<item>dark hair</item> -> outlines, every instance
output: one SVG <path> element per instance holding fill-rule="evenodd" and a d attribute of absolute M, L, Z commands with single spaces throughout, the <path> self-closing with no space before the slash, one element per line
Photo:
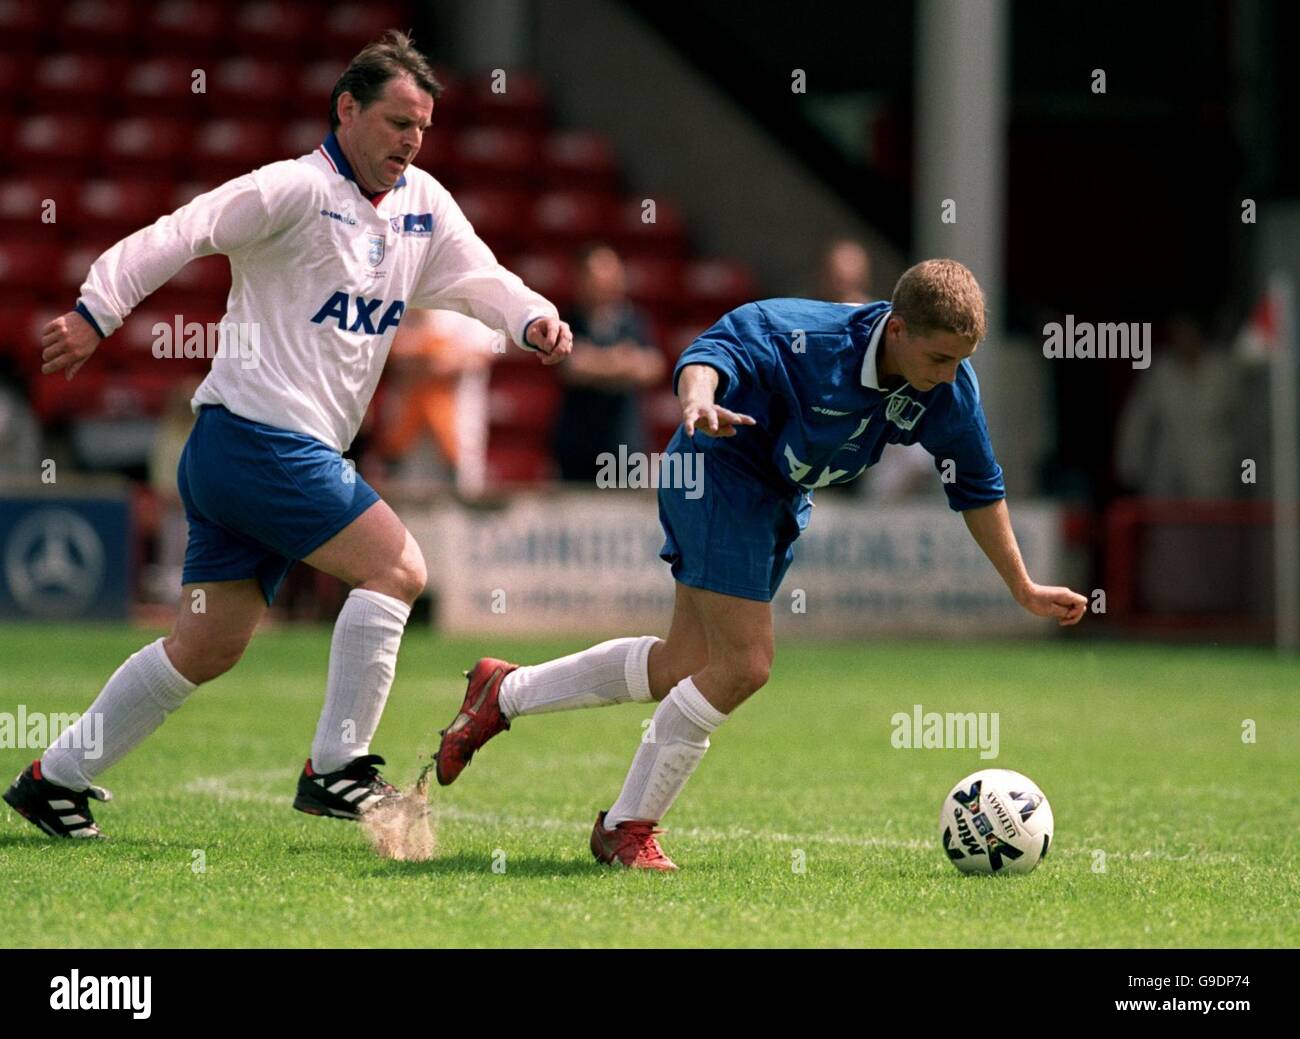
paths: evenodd
<path fill-rule="evenodd" d="M 390 79 L 408 73 L 419 89 L 429 94 L 436 100 L 443 90 L 426 58 L 415 46 L 410 36 L 398 30 L 389 30 L 379 39 L 369 44 L 355 56 L 334 86 L 330 101 L 330 127 L 336 131 L 340 124 L 337 112 L 338 100 L 344 91 L 353 95 L 363 108 L 378 99 Z"/>

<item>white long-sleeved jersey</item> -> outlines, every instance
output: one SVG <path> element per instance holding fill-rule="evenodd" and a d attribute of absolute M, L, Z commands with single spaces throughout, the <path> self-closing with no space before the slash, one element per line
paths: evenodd
<path fill-rule="evenodd" d="M 523 346 L 526 327 L 536 317 L 558 316 L 555 307 L 497 262 L 446 189 L 426 172 L 411 166 L 393 189 L 372 198 L 362 192 L 332 132 L 312 154 L 267 165 L 227 182 L 117 243 L 95 261 L 82 287 L 78 309 L 94 321 L 102 335 L 110 335 L 141 301 L 194 258 L 219 253 L 229 257 L 233 281 L 223 322 L 254 330 L 257 350 L 252 364 L 236 350 L 213 358 L 211 370 L 197 391 L 192 404 L 222 404 L 238 416 L 312 436 L 341 452 L 351 445 L 376 386 L 405 306 L 459 311 L 507 335 Z"/>

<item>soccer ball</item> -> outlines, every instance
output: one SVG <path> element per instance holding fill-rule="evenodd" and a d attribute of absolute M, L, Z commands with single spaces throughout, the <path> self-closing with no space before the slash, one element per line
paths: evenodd
<path fill-rule="evenodd" d="M 955 786 L 944 801 L 939 825 L 942 847 L 954 866 L 963 873 L 1002 874 L 1028 874 L 1047 854 L 1054 828 L 1053 812 L 1045 796 L 1036 784 L 1020 773 L 1003 769 L 985 769 L 969 775 Z"/>

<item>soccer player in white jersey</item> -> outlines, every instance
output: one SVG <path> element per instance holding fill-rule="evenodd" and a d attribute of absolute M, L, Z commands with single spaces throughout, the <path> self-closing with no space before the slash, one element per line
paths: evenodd
<path fill-rule="evenodd" d="M 115 671 L 83 717 L 18 777 L 3 797 L 9 804 L 52 836 L 100 838 L 87 798 L 109 799 L 94 780 L 144 740 L 201 685 L 234 667 L 294 560 L 340 578 L 352 587 L 333 630 L 324 707 L 293 806 L 310 814 L 351 819 L 397 793 L 377 772 L 384 759 L 369 750 L 389 692 L 405 622 L 426 581 L 425 563 L 412 535 L 344 457 L 371 398 L 405 307 L 450 309 L 468 314 L 556 364 L 571 351 L 572 335 L 553 305 L 496 262 L 447 191 L 431 175 L 412 166 L 441 89 L 427 62 L 403 33 L 391 32 L 357 54 L 334 88 L 330 103 L 331 131 L 313 154 L 268 165 L 222 185 L 114 245 L 93 263 L 74 311 L 53 320 L 42 333 L 43 373 L 73 376 L 140 302 L 195 257 L 221 253 L 231 260 L 232 283 L 224 321 L 239 330 L 240 349 L 220 350 L 192 402 L 198 415 L 177 475 L 190 526 L 180 609 L 173 631 L 132 655 Z M 102 718 L 102 744 L 79 730 Z"/>

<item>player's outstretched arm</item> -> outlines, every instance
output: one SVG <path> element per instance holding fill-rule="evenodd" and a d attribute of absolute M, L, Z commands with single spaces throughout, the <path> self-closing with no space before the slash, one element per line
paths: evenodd
<path fill-rule="evenodd" d="M 61 370 L 65 371 L 67 380 L 71 380 L 98 347 L 100 340 L 100 335 L 83 316 L 74 310 L 52 320 L 42 331 L 42 374 L 51 374 Z"/>
<path fill-rule="evenodd" d="M 731 411 L 716 404 L 714 398 L 718 383 L 718 373 L 711 365 L 693 364 L 683 368 L 678 379 L 678 397 L 687 434 L 692 436 L 697 430 L 711 437 L 728 437 L 736 435 L 737 427 L 744 425 L 755 425 L 753 417 Z"/>
<path fill-rule="evenodd" d="M 962 514 L 973 537 L 1005 582 L 1017 602 L 1028 611 L 1038 616 L 1056 618 L 1061 626 L 1073 625 L 1081 619 L 1086 607 L 1087 598 L 1065 587 L 1036 585 L 1031 579 L 1026 569 L 1011 525 L 1008 507 L 1004 499 L 987 506 L 966 510 Z"/>

